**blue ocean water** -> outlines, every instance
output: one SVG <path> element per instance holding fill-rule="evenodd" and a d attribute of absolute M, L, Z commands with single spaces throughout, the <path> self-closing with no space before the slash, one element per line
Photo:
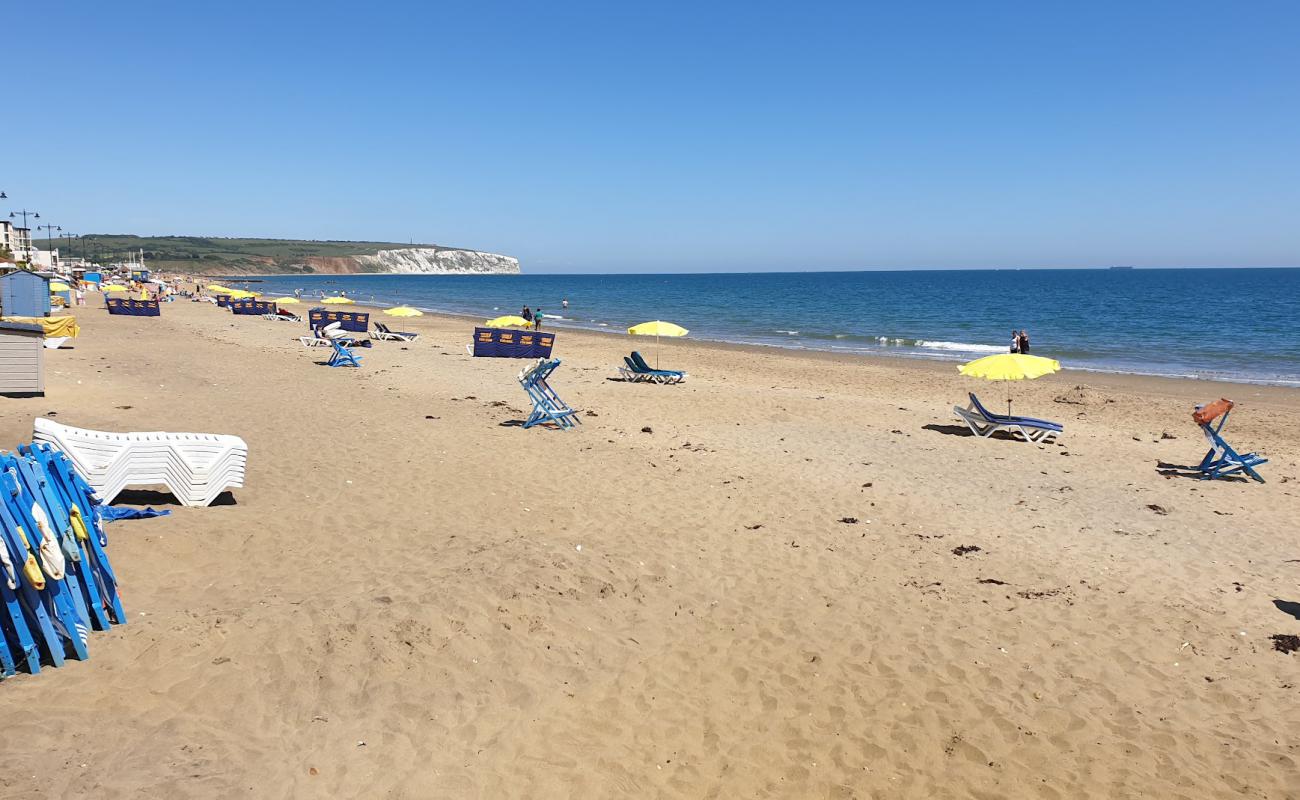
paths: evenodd
<path fill-rule="evenodd" d="M 960 360 L 1007 350 L 1012 329 L 1028 329 L 1034 354 L 1053 356 L 1070 368 L 1300 385 L 1300 269 L 1121 269 L 1113 270 L 1031 270 L 619 275 L 418 276 L 404 275 L 268 276 L 247 287 L 283 295 L 300 288 L 307 296 L 345 292 L 354 299 L 489 317 L 541 306 L 550 326 L 619 331 L 644 320 L 665 319 L 690 329 L 692 338 L 821 350 Z"/>

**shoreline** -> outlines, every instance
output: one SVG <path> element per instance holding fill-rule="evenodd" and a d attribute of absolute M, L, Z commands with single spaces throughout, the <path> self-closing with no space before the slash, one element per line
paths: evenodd
<path fill-rule="evenodd" d="M 872 337 L 859 337 L 862 347 L 836 347 L 828 337 L 812 336 L 810 340 L 786 343 L 764 333 L 707 335 L 697 333 L 690 337 L 697 341 L 706 341 L 718 344 L 775 348 L 794 352 L 829 353 L 857 358 L 880 358 L 952 364 L 958 364 L 995 352 L 989 344 L 972 344 L 970 353 L 958 348 L 941 347 L 945 342 L 929 342 L 934 348 L 927 347 L 926 341 L 892 340 L 892 345 L 871 346 Z M 1202 370 L 1174 364 L 1163 372 L 1156 361 L 1151 369 L 1141 365 L 1107 366 L 1104 357 L 1096 359 L 1099 363 L 1089 363 L 1084 355 L 1085 367 L 1070 363 L 1070 356 L 1059 356 L 1042 349 L 1041 353 L 1060 360 L 1066 368 L 1080 373 L 1178 379 L 1237 385 L 1300 388 L 1300 373 L 1294 375 L 1280 371 L 1267 372 L 1261 377 L 1250 374 L 1236 374 L 1231 370 Z M 245 279 L 252 283 L 268 278 L 289 278 L 302 277 L 327 280 L 384 276 L 437 278 L 442 276 L 387 273 L 356 273 L 345 275 L 262 275 Z M 440 314 L 477 319 L 496 313 L 511 313 L 498 306 L 496 310 L 458 310 L 402 301 L 430 314 Z M 622 334 L 622 329 L 569 319 L 570 324 L 552 323 L 556 330 Z M 373 301 L 358 301 L 358 305 L 380 308 L 392 307 L 376 297 Z M 468 273 L 452 277 L 469 277 L 477 274 Z M 824 347 L 817 343 L 823 339 L 828 343 Z M 495 277 L 522 277 L 518 275 L 503 275 Z"/>
<path fill-rule="evenodd" d="M 1129 391 L 1159 388 L 1167 382 L 1164 393 L 1186 395 L 1188 387 L 1206 387 L 1206 402 L 1219 398 L 1208 395 L 1230 390 L 1241 396 L 1253 395 L 1264 389 L 1269 397 L 1290 394 L 1300 398 L 1300 384 L 1271 383 L 1240 380 L 1072 368 L 1064 365 L 1057 379 L 1070 379 L 1072 375 L 1088 376 L 1088 382 Z M 795 358 L 802 357 L 848 365 L 859 363 L 880 367 L 900 366 L 933 374 L 955 374 L 959 360 L 933 359 L 904 354 L 857 353 L 783 346 L 775 344 L 732 342 L 690 336 L 680 339 L 662 339 L 661 347 L 705 347 L 722 351 L 752 354 L 780 354 Z M 634 338 L 622 331 L 555 325 L 543 329 L 567 335 Z M 433 310 L 415 306 L 427 316 L 437 319 L 463 320 L 479 325 L 483 320 L 481 315 L 443 310 Z M 347 307 L 361 309 L 382 317 L 383 309 L 398 306 L 357 301 Z M 637 340 L 630 349 L 642 349 L 645 341 Z M 310 306 L 305 298 L 300 306 Z M 466 343 L 471 339 L 467 332 Z"/>

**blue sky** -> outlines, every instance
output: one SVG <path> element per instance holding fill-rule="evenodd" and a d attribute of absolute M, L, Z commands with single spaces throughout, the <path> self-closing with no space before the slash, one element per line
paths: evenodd
<path fill-rule="evenodd" d="M 33 52 L 8 58 L 10 98 L 26 95 L 25 110 L 0 127 L 6 211 L 26 206 L 70 231 L 425 241 L 516 254 L 529 272 L 1216 265 L 1300 266 L 1300 4 L 1291 0 L 1146 2 L 678 3 L 173 2 L 33 4 L 8 21 L 24 27 Z"/>

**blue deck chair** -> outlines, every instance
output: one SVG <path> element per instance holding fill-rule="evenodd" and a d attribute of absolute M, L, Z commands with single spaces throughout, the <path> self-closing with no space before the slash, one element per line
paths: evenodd
<path fill-rule="evenodd" d="M 359 368 L 361 358 L 355 354 L 349 349 L 336 340 L 331 340 L 330 343 L 334 352 L 328 362 L 328 366 L 335 367 L 350 366 Z"/>
<path fill-rule="evenodd" d="M 1216 479 L 1244 473 L 1257 482 L 1264 483 L 1265 479 L 1255 471 L 1255 467 L 1265 464 L 1268 460 L 1253 452 L 1242 454 L 1235 451 L 1221 436 L 1221 432 L 1231 411 L 1235 404 L 1230 400 L 1222 399 L 1214 403 L 1197 407 L 1193 414 L 1193 418 L 1201 428 L 1211 448 L 1197 467 L 1202 479 Z M 1217 416 L 1218 424 L 1213 424 Z"/>
<path fill-rule="evenodd" d="M 56 631 L 64 640 L 70 655 L 79 660 L 88 658 L 87 642 L 90 629 L 89 617 L 80 590 L 80 585 L 63 542 L 62 531 L 58 529 L 58 520 L 53 510 L 47 508 L 42 498 L 27 489 L 20 473 L 19 457 L 5 456 L 0 460 L 3 471 L 0 481 L 9 512 L 24 531 L 32 550 L 36 550 L 45 539 L 37 509 L 45 516 L 49 529 L 65 559 L 65 569 L 62 578 L 53 578 L 46 567 L 44 555 L 40 555 L 39 562 L 45 575 L 45 589 L 39 590 Z"/>
<path fill-rule="evenodd" d="M 40 592 L 25 575 L 24 564 L 28 558 L 28 551 L 18 534 L 18 525 L 9 511 L 7 503 L 0 501 L 0 533 L 15 568 L 17 586 L 11 590 L 6 581 L 1 581 L 8 619 L 5 632 L 16 636 L 15 642 L 21 640 L 23 628 L 27 630 L 27 637 L 37 649 L 34 654 L 28 654 L 28 670 L 38 673 L 42 652 L 50 663 L 59 666 L 64 663 L 65 651 L 63 640 L 55 628 Z"/>
<path fill-rule="evenodd" d="M 19 597 L 30 629 L 39 635 L 46 655 L 55 666 L 61 666 L 68 655 L 83 661 L 89 656 L 86 647 L 88 624 L 79 614 L 68 589 L 66 578 L 57 580 L 48 574 L 42 557 L 35 556 L 41 541 L 41 534 L 28 505 L 29 499 L 23 496 L 8 456 L 0 460 L 3 467 L 0 510 L 0 525 L 7 530 L 9 550 L 24 561 L 32 554 L 42 575 L 43 587 L 39 588 L 24 574 L 19 581 Z"/>
<path fill-rule="evenodd" d="M 32 462 L 32 474 L 38 479 L 42 479 L 52 507 L 56 506 L 67 531 L 66 552 L 76 553 L 71 556 L 90 614 L 90 622 L 95 630 L 107 630 L 114 624 L 123 624 L 126 618 L 117 589 L 117 581 L 103 549 L 102 522 L 97 519 L 97 512 L 87 510 L 88 500 L 93 498 L 93 490 L 85 486 L 90 498 L 67 476 L 75 473 L 66 457 L 46 445 L 22 445 L 19 451 Z"/>
<path fill-rule="evenodd" d="M 127 620 L 118 591 L 118 582 L 104 549 L 108 545 L 99 511 L 99 499 L 93 490 L 75 470 L 66 455 L 45 444 L 20 446 L 20 451 L 34 459 L 43 466 L 53 490 L 60 499 L 83 555 L 82 582 L 91 584 L 103 614 L 94 614 L 92 620 L 97 629 L 105 629 L 108 623 L 125 624 Z"/>
<path fill-rule="evenodd" d="M 685 372 L 676 370 L 665 370 L 650 367 L 641 354 L 637 351 L 633 351 L 630 358 L 631 366 L 648 380 L 657 383 L 681 383 L 687 376 Z"/>
<path fill-rule="evenodd" d="M 1033 443 L 1049 443 L 1064 431 L 1060 423 L 1034 418 L 996 414 L 987 410 L 973 393 L 967 393 L 971 404 L 965 408 L 956 405 L 953 410 L 977 436 L 988 438 L 1000 430 Z"/>
<path fill-rule="evenodd" d="M 27 497 L 31 498 L 40 505 L 53 528 L 65 558 L 65 582 L 79 616 L 95 630 L 107 630 L 111 625 L 100 600 L 97 584 L 93 577 L 88 556 L 73 530 L 70 515 L 59 497 L 43 467 L 34 459 L 24 456 L 13 460 Z"/>
<path fill-rule="evenodd" d="M 517 378 L 532 402 L 534 408 L 522 427 L 527 428 L 550 422 L 562 429 L 572 428 L 581 423 L 576 411 L 562 401 L 549 385 L 547 378 L 561 363 L 559 359 L 549 360 L 540 358 L 534 365 L 521 372 Z"/>

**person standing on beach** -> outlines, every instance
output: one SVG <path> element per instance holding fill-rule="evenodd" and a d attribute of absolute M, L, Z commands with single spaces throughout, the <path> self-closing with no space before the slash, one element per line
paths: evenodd
<path fill-rule="evenodd" d="M 1027 330 L 1022 330 L 1019 335 L 1018 342 L 1019 348 L 1019 352 L 1023 354 L 1028 354 L 1030 350 L 1030 344 Z"/>
<path fill-rule="evenodd" d="M 534 330 L 541 330 L 544 315 L 540 307 L 533 315 L 534 325 Z"/>
<path fill-rule="evenodd" d="M 531 322 L 533 321 L 533 313 L 529 306 L 524 306 L 521 315 L 526 321 Z"/>
<path fill-rule="evenodd" d="M 1009 350 L 1011 354 L 1019 353 L 1020 331 L 1012 330 L 1011 342 Z"/>

